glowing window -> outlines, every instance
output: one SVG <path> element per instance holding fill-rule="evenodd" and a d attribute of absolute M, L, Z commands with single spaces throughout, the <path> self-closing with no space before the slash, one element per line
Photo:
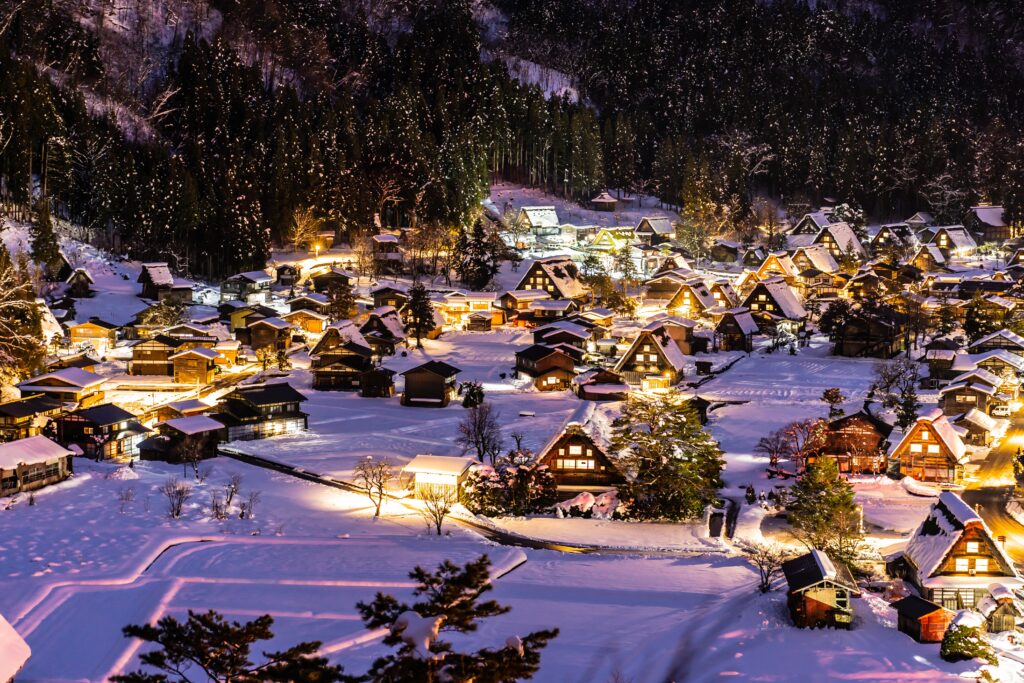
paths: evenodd
<path fill-rule="evenodd" d="M 980 545 L 978 541 L 968 541 L 966 544 L 966 552 L 970 554 L 978 554 Z"/>
<path fill-rule="evenodd" d="M 969 562 L 967 558 L 956 558 L 955 563 L 955 571 L 960 572 L 967 572 L 969 568 Z"/>
<path fill-rule="evenodd" d="M 976 571 L 981 572 L 985 572 L 989 571 L 988 558 L 979 558 L 974 561 L 974 566 Z"/>

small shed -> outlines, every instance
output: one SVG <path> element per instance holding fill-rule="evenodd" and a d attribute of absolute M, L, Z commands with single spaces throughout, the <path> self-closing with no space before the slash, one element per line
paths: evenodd
<path fill-rule="evenodd" d="M 618 201 L 606 191 L 604 191 L 595 196 L 591 201 L 591 205 L 594 210 L 608 212 L 613 212 L 617 209 Z"/>
<path fill-rule="evenodd" d="M 1024 616 L 1024 608 L 1011 589 L 1000 583 L 996 582 L 989 585 L 989 594 L 979 601 L 977 608 L 985 618 L 987 630 L 993 633 L 1016 630 L 1018 624 Z"/>
<path fill-rule="evenodd" d="M 467 331 L 486 332 L 491 331 L 493 323 L 494 317 L 492 313 L 485 311 L 480 311 L 469 314 L 466 326 Z"/>
<path fill-rule="evenodd" d="M 424 455 L 416 455 L 405 467 L 402 471 L 413 476 L 413 485 L 416 496 L 420 497 L 424 488 L 439 487 L 449 488 L 456 492 L 466 473 L 472 465 L 476 463 L 475 458 L 464 456 L 452 456 Z"/>
<path fill-rule="evenodd" d="M 823 552 L 815 549 L 806 554 L 783 563 L 782 569 L 788 584 L 788 605 L 793 623 L 800 628 L 829 626 L 850 629 L 853 617 L 852 597 L 859 597 L 859 590 L 848 568 L 841 564 L 837 565 Z"/>
<path fill-rule="evenodd" d="M 384 367 L 378 366 L 370 369 L 364 372 L 360 375 L 360 396 L 372 398 L 389 398 L 394 396 L 395 390 L 394 371 Z"/>
<path fill-rule="evenodd" d="M 445 407 L 456 395 L 456 377 L 462 370 L 443 362 L 432 360 L 402 373 L 405 379 L 405 388 L 401 400 L 402 405 L 419 405 Z"/>
<path fill-rule="evenodd" d="M 68 287 L 68 295 L 74 298 L 83 298 L 92 296 L 92 285 L 94 285 L 94 280 L 85 268 L 76 268 L 66 280 Z"/>
<path fill-rule="evenodd" d="M 899 631 L 905 633 L 920 643 L 941 642 L 946 631 L 955 613 L 935 603 L 915 595 L 911 595 L 891 604 L 898 616 L 897 625 Z"/>

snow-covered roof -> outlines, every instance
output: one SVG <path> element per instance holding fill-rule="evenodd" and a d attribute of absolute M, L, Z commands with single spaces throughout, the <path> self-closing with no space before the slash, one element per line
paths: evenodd
<path fill-rule="evenodd" d="M 532 228 L 556 228 L 560 225 L 556 210 L 554 206 L 525 206 L 521 208 L 521 215 L 525 215 Z"/>
<path fill-rule="evenodd" d="M 763 285 L 780 309 L 782 313 L 786 318 L 794 320 L 805 318 L 807 316 L 807 312 L 790 286 L 782 278 L 771 278 L 758 283 Z"/>
<path fill-rule="evenodd" d="M 161 425 L 166 425 L 185 435 L 193 435 L 223 429 L 224 425 L 215 419 L 206 415 L 193 415 L 164 421 Z"/>
<path fill-rule="evenodd" d="M 590 338 L 592 334 L 590 330 L 583 326 L 566 320 L 560 320 L 534 330 L 534 334 L 535 338 L 543 338 L 555 332 L 563 332 L 579 338 L 585 340 Z"/>
<path fill-rule="evenodd" d="M 220 354 L 209 348 L 197 346 L 193 348 L 178 352 L 168 357 L 172 360 L 182 357 L 191 356 L 197 356 L 209 360 L 214 360 L 220 357 Z"/>
<path fill-rule="evenodd" d="M 98 375 L 80 368 L 66 368 L 54 371 L 33 377 L 17 385 L 19 388 L 34 387 L 47 380 L 57 380 L 72 386 L 82 388 L 88 388 L 102 383 L 104 379 Z"/>
<path fill-rule="evenodd" d="M 793 256 L 794 259 L 801 254 L 807 257 L 813 267 L 824 273 L 832 273 L 839 270 L 839 266 L 835 259 L 825 245 L 816 244 L 798 248 Z"/>
<path fill-rule="evenodd" d="M 420 454 L 415 456 L 403 469 L 407 472 L 416 473 L 445 474 L 459 476 L 471 466 L 477 462 L 474 458 L 466 456 L 445 456 Z"/>
<path fill-rule="evenodd" d="M 66 282 L 69 282 L 73 279 L 79 274 L 85 277 L 88 283 L 94 284 L 94 280 L 86 269 L 79 267 L 74 270 L 67 278 Z"/>
<path fill-rule="evenodd" d="M 997 359 L 1013 367 L 1019 371 L 1024 371 L 1024 357 L 1003 349 L 994 349 L 983 353 L 969 355 L 965 356 L 972 361 L 975 367 L 985 362 L 993 359 Z M 956 368 L 955 362 L 953 367 Z"/>
<path fill-rule="evenodd" d="M 375 309 L 370 313 L 370 317 L 379 319 L 387 329 L 391 336 L 397 339 L 405 339 L 405 330 L 401 319 L 396 309 L 392 306 L 383 306 Z"/>
<path fill-rule="evenodd" d="M 749 310 L 743 307 L 738 307 L 725 311 L 725 314 L 731 316 L 744 334 L 750 335 L 759 333 L 759 329 Z"/>
<path fill-rule="evenodd" d="M 529 310 L 540 310 L 563 311 L 567 310 L 574 303 L 569 299 L 554 300 L 546 299 L 530 301 L 529 306 Z"/>
<path fill-rule="evenodd" d="M 652 234 L 661 235 L 670 235 L 674 233 L 674 230 L 671 219 L 666 217 L 644 217 L 639 221 L 635 230 L 639 232 L 641 227 L 645 222 L 649 225 Z"/>
<path fill-rule="evenodd" d="M 1024 337 L 1005 328 L 989 334 L 970 344 L 969 348 L 973 348 L 985 345 L 995 339 L 1000 338 L 1019 348 L 1024 349 Z"/>
<path fill-rule="evenodd" d="M 963 461 L 966 456 L 966 446 L 947 418 L 940 409 L 936 408 L 918 417 L 916 423 L 928 427 L 947 448 L 958 462 Z M 907 430 L 904 436 L 892 450 L 902 450 L 903 442 L 909 442 L 917 430 L 912 428 Z"/>
<path fill-rule="evenodd" d="M 826 233 L 830 234 L 840 250 L 847 254 L 862 256 L 867 253 L 852 227 L 847 222 L 832 223 L 822 228 L 822 233 Z"/>
<path fill-rule="evenodd" d="M 931 213 L 927 212 L 916 212 L 904 222 L 910 223 L 912 222 L 917 223 L 921 223 L 925 225 L 930 225 L 934 223 L 934 219 Z"/>
<path fill-rule="evenodd" d="M 292 328 L 292 324 L 276 316 L 272 316 L 255 321 L 248 326 L 252 327 L 256 325 L 266 325 L 280 330 Z"/>
<path fill-rule="evenodd" d="M 940 232 L 945 232 L 948 237 L 952 247 L 957 250 L 972 250 L 977 247 L 977 243 L 964 226 L 960 225 L 949 225 L 947 226 L 939 226 L 928 228 L 928 232 L 931 236 L 931 241 L 934 242 Z"/>
<path fill-rule="evenodd" d="M 379 243 L 397 243 L 399 240 L 397 236 L 392 234 L 386 233 L 381 234 L 377 234 L 372 237 L 373 240 Z"/>
<path fill-rule="evenodd" d="M 978 513 L 960 497 L 947 490 L 939 495 L 939 500 L 934 503 L 927 516 L 907 543 L 903 553 L 918 569 L 918 576 L 926 586 L 952 548 L 961 537 L 968 526 L 979 526 L 991 541 L 991 545 L 999 555 L 1006 567 L 1011 572 L 1011 578 L 1019 580 L 1016 568 L 999 545 L 995 543 L 988 526 Z"/>
<path fill-rule="evenodd" d="M 328 329 L 335 329 L 343 343 L 348 342 L 367 348 L 371 347 L 359 329 L 352 320 L 342 320 L 334 323 L 330 324 Z"/>
<path fill-rule="evenodd" d="M 142 263 L 143 273 L 147 273 L 153 285 L 160 286 L 170 286 L 174 284 L 174 278 L 167 263 Z"/>
<path fill-rule="evenodd" d="M 938 247 L 932 244 L 925 244 L 927 245 L 922 245 L 918 252 L 918 256 L 923 252 L 933 259 L 937 265 L 942 265 L 946 263 L 946 257 Z"/>
<path fill-rule="evenodd" d="M 971 389 L 990 396 L 995 395 L 996 391 L 995 387 L 985 383 L 964 381 L 950 384 L 944 387 L 939 390 L 940 395 L 942 395 L 963 389 Z"/>
<path fill-rule="evenodd" d="M 282 315 L 283 319 L 287 320 L 293 317 L 309 317 L 321 320 L 328 320 L 330 316 L 326 315 L 314 310 L 306 309 L 299 309 Z"/>
<path fill-rule="evenodd" d="M 577 278 L 572 276 L 569 271 L 569 266 L 576 266 L 569 257 L 559 256 L 536 259 L 535 263 L 539 265 L 565 298 L 575 298 L 585 296 L 587 291 L 586 287 Z"/>
<path fill-rule="evenodd" d="M 12 681 L 28 660 L 31 654 L 31 649 L 25 641 L 4 617 L 0 614 L 0 681 Z"/>
<path fill-rule="evenodd" d="M 981 205 L 983 206 L 975 206 L 970 208 L 980 222 L 986 225 L 994 227 L 1005 227 L 1006 224 L 1003 217 L 1003 206 Z"/>
<path fill-rule="evenodd" d="M 959 418 L 958 417 L 957 422 L 966 422 L 986 432 L 992 432 L 997 426 L 996 420 L 987 414 L 975 408 L 972 408 Z"/>
<path fill-rule="evenodd" d="M 992 387 L 997 387 L 1002 384 L 1002 380 L 993 373 L 982 368 L 974 368 L 963 373 L 955 377 L 951 380 L 953 383 L 964 382 L 978 383 L 978 382 L 986 384 Z"/>
<path fill-rule="evenodd" d="M 606 191 L 601 191 L 598 195 L 591 199 L 591 203 L 617 203 L 617 200 L 613 197 Z"/>
<path fill-rule="evenodd" d="M 37 435 L 23 439 L 4 443 L 0 443 L 0 469 L 7 470 L 13 470 L 20 464 L 28 464 L 43 463 L 74 454 L 70 450 L 41 435 Z"/>
<path fill-rule="evenodd" d="M 539 289 L 530 289 L 528 290 L 508 290 L 501 296 L 509 296 L 514 299 L 526 301 L 527 300 L 548 299 L 552 297 L 547 291 Z"/>
<path fill-rule="evenodd" d="M 272 283 L 274 278 L 264 271 L 247 271 L 231 276 L 228 280 L 242 279 L 250 281 L 254 283 Z"/>
<path fill-rule="evenodd" d="M 757 273 L 761 276 L 771 272 L 777 272 L 776 269 L 771 268 L 772 264 L 777 265 L 782 272 L 781 274 L 786 277 L 795 277 L 799 275 L 799 270 L 792 260 L 792 257 L 786 252 L 780 251 L 770 253 L 758 269 Z"/>
<path fill-rule="evenodd" d="M 167 404 L 168 407 L 182 413 L 194 412 L 197 411 L 208 410 L 213 407 L 200 399 L 184 399 L 186 400 L 175 401 Z"/>

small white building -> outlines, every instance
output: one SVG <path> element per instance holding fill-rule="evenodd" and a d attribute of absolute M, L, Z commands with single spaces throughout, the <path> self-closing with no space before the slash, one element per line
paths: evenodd
<path fill-rule="evenodd" d="M 444 486 L 457 490 L 469 468 L 478 461 L 474 458 L 466 456 L 446 456 L 421 454 L 414 457 L 403 469 L 404 473 L 412 475 L 415 493 L 419 496 L 419 492 L 425 487 Z"/>

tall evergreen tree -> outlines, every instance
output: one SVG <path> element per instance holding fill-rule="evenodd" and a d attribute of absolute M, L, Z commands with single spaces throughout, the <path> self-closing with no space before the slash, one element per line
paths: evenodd
<path fill-rule="evenodd" d="M 407 329 L 411 331 L 417 343 L 417 348 L 422 348 L 422 338 L 429 332 L 435 328 L 434 313 L 434 307 L 425 288 L 420 282 L 410 287 L 405 319 Z"/>
<path fill-rule="evenodd" d="M 830 458 L 819 458 L 804 474 L 790 490 L 787 516 L 797 538 L 808 547 L 824 551 L 834 560 L 849 564 L 853 562 L 863 536 L 860 511 L 854 500 L 854 489 L 840 474 L 834 460 Z"/>
<path fill-rule="evenodd" d="M 62 259 L 59 246 L 54 230 L 48 199 L 42 197 L 37 201 L 30 230 L 31 248 L 31 255 L 33 259 L 43 271 L 48 279 L 55 277 L 62 263 Z"/>

